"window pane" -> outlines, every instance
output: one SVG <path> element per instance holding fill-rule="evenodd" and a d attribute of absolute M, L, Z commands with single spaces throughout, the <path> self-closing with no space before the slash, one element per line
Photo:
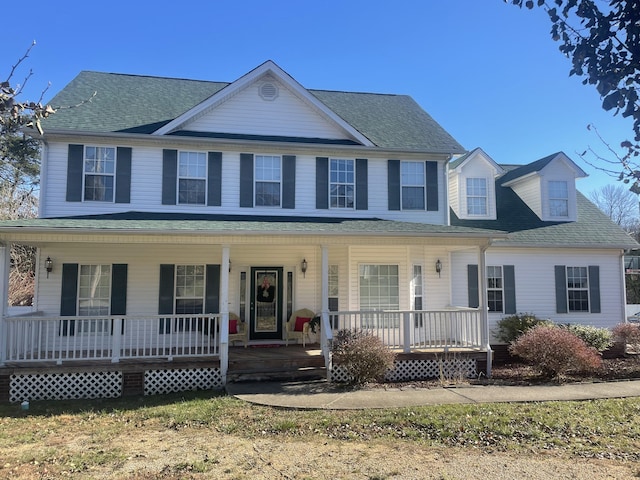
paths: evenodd
<path fill-rule="evenodd" d="M 402 186 L 402 208 L 406 210 L 425 210 L 425 200 L 424 187 L 406 187 Z"/>
<path fill-rule="evenodd" d="M 487 215 L 487 182 L 485 178 L 466 178 L 467 200 L 467 215 Z"/>
<path fill-rule="evenodd" d="M 280 206 L 280 183 L 274 183 L 256 182 L 256 193 L 255 206 Z"/>
<path fill-rule="evenodd" d="M 560 217 L 568 217 L 568 185 L 566 181 L 548 181 L 549 197 L 549 201 L 550 215 Z"/>
<path fill-rule="evenodd" d="M 82 316 L 97 315 L 109 315 L 110 311 L 111 269 L 111 265 L 81 265 L 79 271 L 79 277 L 78 281 L 79 285 L 78 294 L 78 315 Z"/>
<path fill-rule="evenodd" d="M 355 165 L 354 160 L 346 159 L 330 159 L 330 208 L 354 208 L 355 176 Z"/>
<path fill-rule="evenodd" d="M 360 306 L 361 310 L 399 310 L 398 265 L 360 265 L 359 269 L 360 275 Z M 397 327 L 399 320 L 396 314 L 384 319 L 386 323 L 385 326 Z M 384 321 L 376 315 L 372 319 L 378 318 L 378 322 Z M 393 325 L 389 324 L 390 321 Z"/>

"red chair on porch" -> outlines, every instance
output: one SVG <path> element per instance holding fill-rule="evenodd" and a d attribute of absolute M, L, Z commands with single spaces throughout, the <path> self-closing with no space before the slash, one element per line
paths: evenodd
<path fill-rule="evenodd" d="M 287 322 L 285 335 L 286 345 L 288 346 L 290 339 L 302 339 L 303 348 L 307 345 L 305 337 L 308 338 L 309 321 L 314 318 L 315 314 L 314 312 L 308 309 L 299 309 L 301 310 L 294 311 Z"/>
<path fill-rule="evenodd" d="M 236 314 L 229 312 L 229 331 L 228 340 L 230 346 L 235 341 L 243 341 L 245 349 L 247 348 L 248 342 L 248 331 L 246 327 L 246 322 L 242 322 Z"/>

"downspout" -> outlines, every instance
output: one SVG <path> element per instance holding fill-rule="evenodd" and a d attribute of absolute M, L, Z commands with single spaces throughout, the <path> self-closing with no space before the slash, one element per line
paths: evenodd
<path fill-rule="evenodd" d="M 10 270 L 10 259 L 11 243 L 0 244 L 0 323 L 0 367 L 5 364 L 7 357 L 7 330 L 6 317 L 8 313 L 9 274 Z"/>
<path fill-rule="evenodd" d="M 38 207 L 38 218 L 44 218 L 46 214 L 45 204 L 42 200 L 42 193 L 46 190 L 47 184 L 48 157 L 49 149 L 48 143 L 42 138 L 42 151 L 41 155 L 40 176 L 40 183 Z"/>
<path fill-rule="evenodd" d="M 626 304 L 627 306 L 626 285 L 626 278 L 625 261 L 624 257 L 625 255 L 625 251 L 621 249 L 620 258 L 621 284 L 622 285 L 621 292 L 621 299 L 623 307 L 623 314 L 622 318 L 621 323 L 626 323 L 627 321 Z"/>
<path fill-rule="evenodd" d="M 444 180 L 444 184 L 445 200 L 444 204 L 445 210 L 445 217 L 446 225 L 449 226 L 450 224 L 450 211 L 449 204 L 450 206 L 449 195 L 449 184 L 448 180 L 449 176 L 449 163 L 452 157 L 450 153 L 445 161 L 443 170 Z"/>

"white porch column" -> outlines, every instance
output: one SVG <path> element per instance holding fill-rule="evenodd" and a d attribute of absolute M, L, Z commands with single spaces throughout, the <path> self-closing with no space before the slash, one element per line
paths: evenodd
<path fill-rule="evenodd" d="M 0 322 L 0 365 L 4 365 L 6 361 L 7 349 L 7 331 L 6 320 L 5 318 L 8 312 L 9 279 L 10 267 L 10 261 L 11 243 L 0 245 Z"/>
<path fill-rule="evenodd" d="M 330 367 L 329 344 L 328 340 L 332 337 L 332 333 L 329 318 L 329 306 L 328 301 L 329 289 L 328 285 L 329 271 L 329 254 L 327 245 L 323 245 L 321 248 L 321 326 L 320 331 L 321 347 L 325 360 L 325 366 L 327 370 L 327 380 L 330 381 Z"/>
<path fill-rule="evenodd" d="M 490 334 L 488 314 L 488 298 L 486 282 L 486 253 L 487 247 L 480 247 L 479 258 L 479 268 L 478 275 L 480 304 L 482 324 L 483 326 L 483 342 L 487 352 L 487 377 L 491 377 L 492 363 L 492 353 L 490 345 Z"/>
<path fill-rule="evenodd" d="M 229 361 L 229 342 L 228 338 L 229 334 L 229 263 L 230 251 L 229 246 L 225 245 L 222 248 L 222 257 L 220 269 L 220 286 L 219 299 L 220 321 L 220 343 L 219 348 L 221 375 L 223 384 L 226 384 L 226 380 Z"/>

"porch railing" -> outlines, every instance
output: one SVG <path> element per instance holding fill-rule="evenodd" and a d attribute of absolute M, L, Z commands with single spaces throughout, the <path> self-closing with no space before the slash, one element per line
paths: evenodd
<path fill-rule="evenodd" d="M 117 363 L 120 359 L 141 358 L 167 358 L 193 356 L 219 356 L 219 330 L 220 314 L 201 315 L 118 316 L 90 317 L 48 317 L 30 316 L 5 318 L 4 356 L 7 362 L 26 362 L 90 360 L 110 360 Z"/>
<path fill-rule="evenodd" d="M 480 349 L 484 346 L 482 330 L 481 312 L 477 309 L 453 309 L 437 311 L 352 311 L 330 312 L 328 322 L 334 335 L 340 329 L 365 330 L 377 336 L 389 347 L 395 349 L 400 349 L 406 352 L 417 350 L 442 349 L 446 350 L 455 348 Z"/>

